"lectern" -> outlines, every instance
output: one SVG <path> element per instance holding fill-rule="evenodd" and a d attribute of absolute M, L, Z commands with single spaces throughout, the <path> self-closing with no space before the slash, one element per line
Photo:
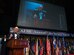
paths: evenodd
<path fill-rule="evenodd" d="M 28 47 L 28 41 L 26 40 L 15 39 L 11 39 L 7 41 L 7 46 L 9 50 L 8 53 L 8 55 L 24 55 L 24 48 Z"/>

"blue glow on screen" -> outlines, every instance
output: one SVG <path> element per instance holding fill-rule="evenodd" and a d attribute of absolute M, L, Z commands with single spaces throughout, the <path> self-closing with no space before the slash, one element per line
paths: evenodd
<path fill-rule="evenodd" d="M 44 5 L 38 3 L 32 2 L 25 1 L 27 2 L 24 4 L 26 4 L 25 8 L 29 10 L 34 10 L 39 7 Z"/>

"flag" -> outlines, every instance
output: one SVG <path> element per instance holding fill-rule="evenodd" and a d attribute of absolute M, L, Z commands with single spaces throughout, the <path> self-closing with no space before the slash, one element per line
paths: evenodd
<path fill-rule="evenodd" d="M 47 36 L 46 43 L 46 55 L 51 55 L 51 52 L 50 41 Z"/>
<path fill-rule="evenodd" d="M 61 43 L 59 37 L 57 36 L 56 44 L 57 42 L 56 47 L 56 55 L 61 55 L 62 54 L 61 47 Z"/>
<path fill-rule="evenodd" d="M 28 47 L 26 47 L 26 51 L 25 55 L 29 55 L 30 46 L 29 43 L 29 39 L 28 42 Z"/>
<path fill-rule="evenodd" d="M 38 55 L 38 38 L 36 41 L 36 48 L 35 55 Z"/>
<path fill-rule="evenodd" d="M 59 39 L 58 44 L 59 48 L 61 48 L 61 46 L 62 48 L 61 43 Z"/>
<path fill-rule="evenodd" d="M 44 47 L 42 46 L 40 49 L 40 55 L 43 55 L 43 51 Z"/>
<path fill-rule="evenodd" d="M 59 55 L 62 55 L 62 49 L 60 48 L 62 48 L 60 39 L 58 42 L 59 51 Z"/>
<path fill-rule="evenodd" d="M 64 37 L 63 35 L 62 42 L 63 48 L 67 47 L 66 46 L 65 39 L 64 41 Z"/>
<path fill-rule="evenodd" d="M 56 39 L 57 38 L 53 37 L 53 53 L 51 54 L 55 55 L 56 53 Z"/>
<path fill-rule="evenodd" d="M 66 47 L 64 37 L 63 35 L 62 41 L 63 39 L 63 43 L 62 46 L 63 44 L 62 48 L 63 46 L 63 51 L 62 51 L 64 55 L 66 54 Z"/>
<path fill-rule="evenodd" d="M 31 40 L 30 49 L 31 49 L 30 53 L 31 51 L 31 55 L 35 55 L 36 49 L 36 40 Z"/>
<path fill-rule="evenodd" d="M 31 55 L 38 55 L 38 39 L 34 39 L 36 40 L 32 40 L 31 45 Z"/>
<path fill-rule="evenodd" d="M 53 47 L 56 48 L 56 38 L 53 37 Z"/>
<path fill-rule="evenodd" d="M 44 48 L 42 39 L 40 37 L 38 44 L 39 49 L 38 47 L 39 50 L 39 55 L 43 55 L 43 52 Z"/>
<path fill-rule="evenodd" d="M 56 49 L 56 55 L 59 55 L 59 48 L 57 44 Z"/>
<path fill-rule="evenodd" d="M 64 51 L 65 45 L 64 37 L 63 35 L 62 42 L 62 48 Z"/>

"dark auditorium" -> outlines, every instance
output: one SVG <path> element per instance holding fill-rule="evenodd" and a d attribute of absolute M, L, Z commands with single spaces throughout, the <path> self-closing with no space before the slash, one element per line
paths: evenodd
<path fill-rule="evenodd" d="M 69 0 L 0 0 L 0 55 L 74 55 L 74 18 L 73 20 L 74 16 L 74 8 L 73 4 L 74 5 L 73 1 Z"/>

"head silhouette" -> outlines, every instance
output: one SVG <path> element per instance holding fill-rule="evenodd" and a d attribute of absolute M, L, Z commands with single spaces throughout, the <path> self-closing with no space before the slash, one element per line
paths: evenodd
<path fill-rule="evenodd" d="M 18 27 L 14 27 L 13 30 L 13 32 L 17 33 L 18 31 L 19 33 L 19 28 Z"/>

